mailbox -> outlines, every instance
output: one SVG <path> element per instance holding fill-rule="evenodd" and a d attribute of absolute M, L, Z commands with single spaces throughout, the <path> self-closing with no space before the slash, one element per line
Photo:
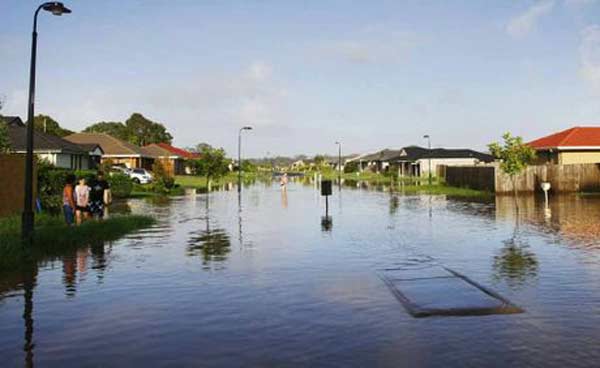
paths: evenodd
<path fill-rule="evenodd" d="M 330 180 L 325 180 L 321 181 L 321 192 L 322 196 L 327 196 L 332 195 L 332 181 Z"/>

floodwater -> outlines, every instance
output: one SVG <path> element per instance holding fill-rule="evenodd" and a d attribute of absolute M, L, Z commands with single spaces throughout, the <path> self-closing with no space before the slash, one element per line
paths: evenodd
<path fill-rule="evenodd" d="M 592 367 L 600 365 L 600 196 L 553 196 L 547 210 L 541 197 L 520 198 L 518 216 L 513 198 L 503 196 L 489 202 L 461 200 L 437 196 L 411 196 L 361 188 L 336 189 L 328 201 L 332 226 L 321 226 L 325 203 L 313 186 L 291 183 L 283 193 L 276 184 L 258 184 L 244 188 L 241 198 L 235 189 L 204 195 L 191 195 L 164 201 L 131 200 L 118 211 L 153 214 L 160 220 L 156 226 L 111 243 L 95 244 L 57 259 L 40 260 L 28 270 L 0 275 L 0 366 L 81 367 L 91 366 L 312 367 L 510 367 Z M 525 313 L 481 316 L 412 318 L 377 274 L 385 268 L 416 268 L 439 264 L 457 271 L 518 305 Z"/>

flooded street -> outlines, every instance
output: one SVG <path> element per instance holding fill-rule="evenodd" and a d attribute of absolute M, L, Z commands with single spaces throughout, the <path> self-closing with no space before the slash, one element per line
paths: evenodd
<path fill-rule="evenodd" d="M 0 279 L 0 365 L 54 367 L 77 366 L 188 366 L 221 367 L 247 366 L 440 367 L 523 366 L 540 367 L 593 367 L 600 361 L 600 235 L 600 196 L 553 196 L 547 210 L 541 197 L 521 197 L 518 214 L 512 197 L 499 197 L 489 202 L 431 196 L 412 196 L 355 188 L 335 189 L 328 206 L 334 222 L 329 230 L 320 226 L 326 203 L 312 185 L 291 184 L 283 193 L 277 184 L 258 184 L 245 188 L 240 198 L 236 190 L 214 192 L 210 196 L 190 195 L 162 201 L 132 200 L 119 210 L 156 215 L 159 225 L 109 244 L 96 244 L 58 259 L 42 260 L 17 273 L 3 273 Z M 413 318 L 376 273 L 387 268 L 414 269 L 431 265 L 448 267 L 489 288 L 523 309 L 524 313 L 481 316 Z"/>

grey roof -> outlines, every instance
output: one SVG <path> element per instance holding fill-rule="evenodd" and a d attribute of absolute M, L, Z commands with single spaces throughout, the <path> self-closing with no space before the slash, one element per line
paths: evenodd
<path fill-rule="evenodd" d="M 363 161 L 389 161 L 394 158 L 398 156 L 401 152 L 402 150 L 385 149 L 380 151 L 360 157 L 357 160 L 355 157 L 354 161 L 358 160 Z"/>
<path fill-rule="evenodd" d="M 87 154 L 87 152 L 79 146 L 62 138 L 37 131 L 34 131 L 34 152 L 56 152 L 83 155 Z M 27 129 L 24 125 L 14 124 L 8 125 L 8 134 L 11 146 L 11 150 L 15 152 L 26 152 L 26 145 Z"/>
<path fill-rule="evenodd" d="M 494 156 L 469 149 L 455 149 L 433 148 L 431 150 L 417 146 L 410 146 L 404 148 L 399 156 L 395 157 L 392 161 L 398 162 L 399 161 L 416 161 L 416 160 L 429 158 L 436 159 L 447 159 L 470 158 L 474 158 L 480 161 L 486 162 L 490 162 L 494 161 Z"/>
<path fill-rule="evenodd" d="M 19 116 L 0 116 L 0 119 L 4 121 L 8 126 L 25 126 L 25 125 L 22 120 Z"/>

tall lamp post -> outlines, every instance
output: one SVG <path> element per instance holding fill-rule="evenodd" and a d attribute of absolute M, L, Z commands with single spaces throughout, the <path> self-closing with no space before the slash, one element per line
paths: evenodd
<path fill-rule="evenodd" d="M 67 8 L 60 2 L 45 2 L 38 7 L 34 14 L 33 28 L 31 50 L 30 73 L 28 110 L 27 127 L 25 178 L 24 191 L 24 204 L 22 216 L 22 239 L 29 242 L 32 238 L 34 226 L 33 197 L 33 158 L 34 136 L 34 120 L 35 88 L 36 63 L 37 41 L 37 20 L 40 10 L 45 10 L 57 16 L 71 13 L 71 10 Z"/>
<path fill-rule="evenodd" d="M 252 126 L 245 126 L 239 129 L 238 138 L 238 192 L 241 192 L 242 180 L 242 170 L 241 149 L 241 137 L 242 131 L 247 130 L 252 130 Z"/>
<path fill-rule="evenodd" d="M 432 169 L 431 160 L 431 140 L 429 135 L 424 135 L 423 138 L 428 140 L 428 158 L 429 156 L 428 163 L 428 169 L 429 173 L 428 178 L 428 182 L 431 187 L 432 183 L 432 174 L 431 167 Z"/>
<path fill-rule="evenodd" d="M 341 184 L 341 176 L 342 172 L 341 165 L 341 154 L 342 146 L 341 141 L 338 141 L 334 143 L 337 145 L 338 145 L 338 178 L 340 182 L 340 186 Z"/>

